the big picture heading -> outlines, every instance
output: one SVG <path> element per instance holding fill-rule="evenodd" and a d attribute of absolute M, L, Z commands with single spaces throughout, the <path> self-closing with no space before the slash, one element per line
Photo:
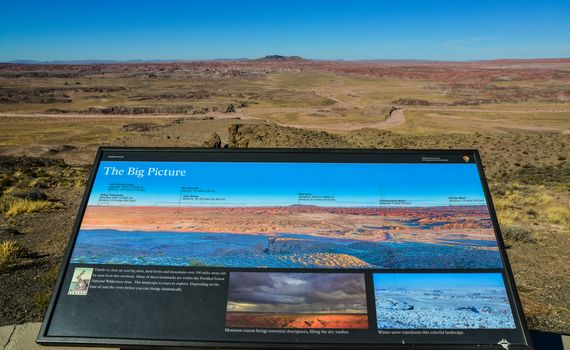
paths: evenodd
<path fill-rule="evenodd" d="M 146 176 L 171 177 L 182 177 L 186 176 L 187 170 L 173 169 L 152 167 L 144 168 L 133 167 L 129 167 L 125 169 L 119 168 L 112 166 L 105 166 L 104 169 L 104 175 L 109 176 L 135 176 L 138 178 L 142 178 Z"/>

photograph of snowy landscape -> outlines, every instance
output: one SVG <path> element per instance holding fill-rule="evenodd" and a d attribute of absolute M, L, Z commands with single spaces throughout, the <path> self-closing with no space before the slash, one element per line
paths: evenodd
<path fill-rule="evenodd" d="M 374 275 L 374 287 L 378 329 L 515 329 L 515 324 L 501 273 L 380 273 Z"/>

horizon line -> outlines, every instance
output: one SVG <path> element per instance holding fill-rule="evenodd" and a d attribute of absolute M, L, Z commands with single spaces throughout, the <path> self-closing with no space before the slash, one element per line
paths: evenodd
<path fill-rule="evenodd" d="M 317 62 L 416 62 L 439 63 L 459 63 L 482 62 L 505 61 L 543 61 L 570 60 L 570 56 L 566 57 L 544 57 L 522 58 L 511 57 L 480 59 L 437 59 L 403 58 L 394 59 L 386 58 L 370 58 L 354 59 L 332 58 L 305 58 L 301 56 L 294 55 L 266 55 L 266 56 L 254 58 L 247 57 L 231 58 L 212 58 L 194 59 L 190 58 L 156 59 L 85 59 L 51 60 L 18 59 L 10 60 L 0 60 L 0 64 L 27 64 L 31 65 L 38 64 L 109 64 L 164 63 L 218 62 L 245 61 L 259 61 L 292 62 L 296 61 Z M 276 56 L 282 58 L 270 58 Z"/>

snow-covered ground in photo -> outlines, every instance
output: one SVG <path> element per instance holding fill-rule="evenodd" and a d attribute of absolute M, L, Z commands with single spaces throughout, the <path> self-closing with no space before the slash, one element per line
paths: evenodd
<path fill-rule="evenodd" d="M 505 288 L 449 288 L 445 289 L 423 288 L 405 288 L 393 289 L 389 288 L 383 289 L 376 286 L 375 293 L 377 316 L 378 329 L 495 329 L 516 328 L 506 293 Z"/>

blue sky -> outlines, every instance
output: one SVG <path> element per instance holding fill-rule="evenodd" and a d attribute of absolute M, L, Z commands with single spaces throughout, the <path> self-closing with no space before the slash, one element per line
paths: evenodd
<path fill-rule="evenodd" d="M 570 0 L 541 1 L 458 0 L 324 1 L 160 1 L 27 1 L 3 1 L 0 13 L 0 61 L 23 59 L 37 60 L 138 59 L 176 59 L 255 58 L 270 54 L 296 55 L 316 59 L 412 59 L 463 60 L 509 58 L 570 57 Z"/>
<path fill-rule="evenodd" d="M 382 289 L 386 288 L 391 289 L 405 288 L 409 289 L 414 288 L 431 288 L 435 289 L 442 288 L 504 288 L 503 276 L 499 273 L 385 273 L 379 274 L 374 274 L 374 287 Z"/>
<path fill-rule="evenodd" d="M 183 201 L 184 205 L 206 206 L 211 205 L 234 206 L 272 206 L 304 204 L 351 207 L 356 206 L 379 206 L 379 200 L 405 200 L 409 206 L 428 206 L 449 205 L 449 196 L 459 196 L 480 202 L 474 204 L 485 204 L 483 191 L 475 164 L 343 164 L 321 163 L 216 163 L 119 162 L 102 161 L 89 200 L 90 205 L 104 204 L 100 202 L 100 193 L 106 193 L 110 184 L 125 183 L 144 186 L 144 191 L 127 191 L 123 195 L 135 197 L 136 201 L 125 205 L 145 205 L 178 206 L 182 187 L 194 187 L 213 192 L 185 193 L 212 198 L 225 198 L 225 201 Z M 149 168 L 153 168 L 186 170 L 186 176 L 172 177 L 145 176 L 140 178 L 128 175 L 128 168 L 139 168 L 147 175 Z M 299 202 L 299 192 L 315 196 L 334 196 L 335 201 Z M 112 167 L 124 170 L 124 175 L 105 175 L 105 168 Z M 384 202 L 385 207 L 394 205 Z"/>

